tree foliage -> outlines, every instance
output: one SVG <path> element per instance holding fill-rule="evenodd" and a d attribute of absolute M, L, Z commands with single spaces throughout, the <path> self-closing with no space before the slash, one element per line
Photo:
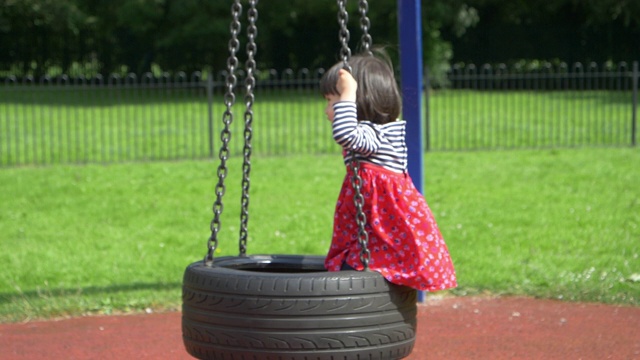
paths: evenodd
<path fill-rule="evenodd" d="M 60 72 L 83 75 L 150 71 L 154 65 L 166 71 L 224 70 L 228 53 L 231 0 L 0 0 L 0 69 L 2 73 L 39 75 L 45 73 Z M 632 53 L 638 42 L 612 47 L 605 34 L 622 29 L 636 35 L 640 28 L 640 2 L 627 0 L 516 0 L 507 2 L 500 0 L 429 0 L 422 3 L 424 54 L 425 62 L 432 68 L 445 68 L 450 60 L 458 58 L 481 61 L 483 53 L 511 54 L 507 45 L 513 45 L 513 52 L 521 51 L 521 57 L 541 57 L 534 52 L 541 49 L 539 41 L 514 42 L 513 37 L 519 30 L 531 35 L 538 32 L 548 37 L 545 41 L 553 42 L 554 29 L 576 28 L 583 38 L 603 36 L 597 44 L 610 44 L 602 52 Z M 263 0 L 258 3 L 258 66 L 278 68 L 327 67 L 337 61 L 339 46 L 336 2 L 332 0 Z M 375 0 L 369 4 L 370 32 L 376 45 L 388 45 L 391 55 L 397 55 L 397 0 Z M 355 49 L 360 35 L 357 1 L 347 2 L 350 15 L 351 45 Z M 481 38 L 487 34 L 494 36 L 489 43 Z"/>
<path fill-rule="evenodd" d="M 461 37 L 450 31 L 443 32 L 443 38 L 452 43 L 456 51 L 454 62 L 515 62 L 523 59 L 554 60 L 559 59 L 566 62 L 603 61 L 625 61 L 637 59 L 640 55 L 640 9 L 640 1 L 620 0 L 516 0 L 507 2 L 500 0 L 468 0 L 466 4 L 478 10 L 479 22 Z"/>

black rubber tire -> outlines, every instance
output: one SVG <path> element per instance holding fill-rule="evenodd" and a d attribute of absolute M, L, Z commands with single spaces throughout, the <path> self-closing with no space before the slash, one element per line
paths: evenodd
<path fill-rule="evenodd" d="M 183 285 L 182 331 L 185 347 L 189 354 L 199 359 L 298 360 L 400 359 L 410 355 L 415 342 L 417 305 L 416 307 L 416 290 L 388 283 L 379 273 L 370 271 L 353 271 L 327 272 L 323 264 L 324 258 L 320 256 L 274 255 L 255 255 L 243 257 L 223 257 L 215 259 L 213 266 L 207 266 L 201 261 L 189 265 L 185 271 Z"/>

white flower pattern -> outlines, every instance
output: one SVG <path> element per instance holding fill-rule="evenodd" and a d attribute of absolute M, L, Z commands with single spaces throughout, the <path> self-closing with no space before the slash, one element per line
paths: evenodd
<path fill-rule="evenodd" d="M 362 162 L 360 172 L 362 179 L 362 193 L 365 199 L 363 209 L 367 219 L 366 229 L 369 236 L 369 248 L 370 252 L 369 269 L 379 272 L 390 282 L 411 287 L 419 290 L 434 291 L 457 287 L 457 281 L 452 260 L 431 211 L 422 195 L 418 192 L 409 176 L 388 171 L 381 167 Z M 364 269 L 360 259 L 361 248 L 358 239 L 358 228 L 355 222 L 355 210 L 350 170 L 348 170 L 336 205 L 332 242 L 325 263 L 326 268 L 330 271 L 339 271 L 344 263 L 358 270 Z"/>

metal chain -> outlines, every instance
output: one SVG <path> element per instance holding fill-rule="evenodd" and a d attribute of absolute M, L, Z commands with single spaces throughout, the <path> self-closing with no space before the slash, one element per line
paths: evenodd
<path fill-rule="evenodd" d="M 352 188 L 353 186 L 355 192 L 354 199 L 354 204 L 356 208 L 356 223 L 358 226 L 358 241 L 361 247 L 360 259 L 365 269 L 368 269 L 368 265 L 370 257 L 370 252 L 368 248 L 368 234 L 365 229 L 366 221 L 366 215 L 363 210 L 364 202 L 364 197 L 361 190 L 362 184 L 362 180 L 359 173 L 360 165 L 355 156 L 355 152 L 351 151 L 352 158 L 350 162 L 350 167 L 353 174 L 351 180 Z"/>
<path fill-rule="evenodd" d="M 349 166 L 352 172 L 351 184 L 355 192 L 354 198 L 354 202 L 356 209 L 356 223 L 358 226 L 358 241 L 361 248 L 360 260 L 363 265 L 365 270 L 368 270 L 368 266 L 370 258 L 370 252 L 368 248 L 368 234 L 365 229 L 366 219 L 366 215 L 363 210 L 364 198 L 361 191 L 362 185 L 362 180 L 359 173 L 360 166 L 355 151 L 350 151 L 351 160 Z M 346 0 L 337 0 L 339 9 L 338 20 L 340 27 L 339 37 L 341 45 L 341 57 L 345 68 L 351 72 L 351 68 L 348 64 L 351 52 L 348 45 L 349 37 L 349 32 L 347 26 L 348 18 L 348 14 L 346 10 Z"/>
<path fill-rule="evenodd" d="M 250 163 L 252 148 L 251 142 L 252 134 L 253 110 L 252 108 L 255 98 L 254 94 L 255 82 L 256 63 L 254 58 L 257 51 L 257 48 L 255 40 L 257 36 L 257 28 L 256 23 L 258 15 L 256 7 L 258 0 L 250 0 L 250 7 L 247 14 L 249 24 L 247 30 L 248 42 L 246 46 L 247 59 L 245 65 L 246 69 L 245 88 L 245 101 L 246 109 L 244 115 L 245 126 L 244 129 L 244 146 L 243 150 L 244 158 L 242 170 L 243 170 L 241 206 L 241 218 L 239 244 L 239 250 L 240 256 L 245 256 L 246 252 L 248 233 L 249 203 L 250 176 L 251 162 Z"/>
<path fill-rule="evenodd" d="M 218 235 L 220 228 L 220 219 L 223 209 L 223 204 L 222 199 L 225 192 L 225 188 L 224 181 L 227 175 L 228 171 L 226 164 L 229 157 L 229 142 L 231 138 L 230 126 L 233 121 L 232 107 L 235 102 L 235 96 L 234 91 L 237 81 L 235 74 L 238 63 L 237 54 L 240 44 L 238 37 L 241 30 L 240 16 L 242 11 L 242 6 L 239 0 L 235 0 L 231 7 L 232 21 L 230 26 L 231 38 L 228 45 L 229 49 L 229 56 L 227 62 L 226 93 L 224 97 L 224 102 L 226 106 L 226 110 L 223 115 L 223 121 L 224 127 L 221 133 L 221 146 L 219 154 L 220 164 L 217 171 L 218 178 L 218 182 L 215 189 L 216 197 L 213 207 L 213 212 L 214 216 L 210 224 L 211 232 L 207 245 L 208 251 L 204 259 L 205 265 L 210 266 L 213 264 L 213 257 L 218 244 Z"/>
<path fill-rule="evenodd" d="M 346 0 L 336 0 L 339 8 L 338 17 L 338 22 L 340 26 L 339 36 L 339 40 L 341 44 L 340 57 L 343 62 L 343 67 L 351 73 L 351 68 L 349 64 L 349 60 L 351 55 L 351 51 L 349 47 L 350 33 L 347 26 L 348 20 L 348 13 L 346 9 Z"/>
<path fill-rule="evenodd" d="M 359 0 L 360 25 L 361 29 L 363 34 L 362 33 L 361 42 L 362 52 L 372 55 L 371 47 L 372 45 L 372 38 L 369 32 L 370 25 L 370 21 L 367 15 L 368 13 L 368 4 L 367 0 Z"/>

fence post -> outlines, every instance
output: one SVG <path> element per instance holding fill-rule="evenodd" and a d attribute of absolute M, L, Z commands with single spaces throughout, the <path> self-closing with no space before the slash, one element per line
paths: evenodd
<path fill-rule="evenodd" d="M 207 95 L 208 117 L 208 135 L 209 157 L 213 158 L 214 154 L 213 145 L 213 74 L 214 73 L 210 72 L 207 77 L 207 83 L 206 87 Z"/>
<path fill-rule="evenodd" d="M 421 6 L 419 0 L 400 0 L 397 5 L 398 9 L 399 44 L 400 48 L 401 90 L 403 101 L 402 115 L 407 122 L 407 132 L 406 139 L 408 150 L 408 170 L 418 190 L 423 193 L 424 166 L 423 162 L 424 138 L 421 115 L 422 111 L 422 86 L 423 76 L 421 24 Z"/>
<path fill-rule="evenodd" d="M 633 64 L 632 80 L 633 92 L 632 118 L 631 131 L 632 138 L 631 139 L 631 145 L 636 147 L 637 143 L 637 119 L 638 97 L 638 84 L 639 76 L 638 61 L 634 61 Z"/>
<path fill-rule="evenodd" d="M 422 131 L 422 88 L 423 75 L 421 23 L 421 5 L 420 0 L 399 0 L 398 5 L 398 33 L 400 46 L 401 90 L 403 101 L 402 115 L 407 121 L 407 130 L 406 139 L 408 150 L 408 171 L 412 178 L 417 189 L 423 194 L 424 172 L 423 151 L 424 135 Z M 418 292 L 418 302 L 425 302 L 425 292 Z"/>

